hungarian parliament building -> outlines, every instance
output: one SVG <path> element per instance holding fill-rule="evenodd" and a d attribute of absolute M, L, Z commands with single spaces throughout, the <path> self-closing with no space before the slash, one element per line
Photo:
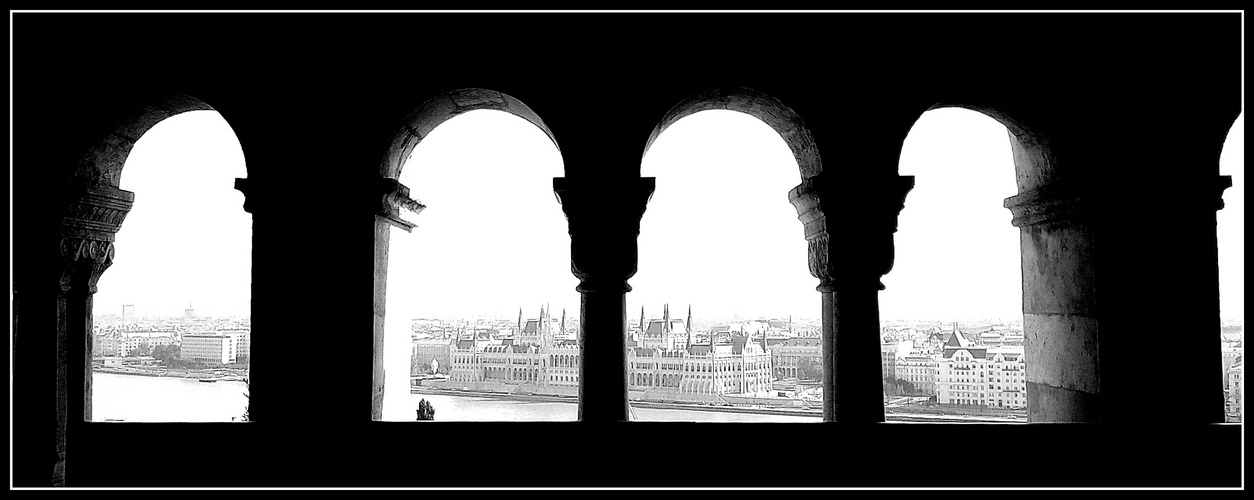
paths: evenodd
<path fill-rule="evenodd" d="M 645 391 L 651 399 L 682 395 L 701 400 L 727 395 L 761 396 L 790 395 L 817 384 L 815 369 L 821 367 L 821 341 L 818 337 L 792 336 L 789 323 L 753 321 L 713 327 L 706 331 L 694 331 L 690 307 L 687 319 L 672 318 L 668 307 L 663 305 L 662 318 L 646 320 L 642 309 L 639 325 L 632 325 L 626 345 L 628 388 L 632 391 Z M 881 342 L 882 368 L 886 387 L 894 385 L 893 395 L 930 396 L 938 404 L 1016 409 L 1027 407 L 1024 351 L 1020 334 L 961 332 L 955 324 L 952 331 L 932 330 L 917 332 L 918 340 Z M 553 319 L 543 307 L 538 318 L 523 320 L 521 310 L 516 329 L 476 330 L 469 334 L 453 334 L 444 340 L 415 341 L 412 365 L 448 375 L 444 386 L 481 390 L 515 389 L 521 392 L 577 395 L 581 355 L 576 330 L 566 328 L 565 319 Z"/>
<path fill-rule="evenodd" d="M 629 389 L 634 390 L 670 390 L 683 394 L 745 394 L 771 391 L 772 361 L 767 345 L 766 330 L 704 333 L 699 340 L 691 327 L 691 308 L 686 321 L 670 317 L 669 308 L 664 306 L 662 319 L 645 320 L 642 312 L 639 330 L 633 331 L 627 347 Z M 540 318 L 522 320 L 520 313 L 517 335 L 512 338 L 499 338 L 487 333 L 473 332 L 467 339 L 460 335 L 448 341 L 449 358 L 448 379 L 450 383 L 493 383 L 573 390 L 578 389 L 580 352 L 575 333 L 566 329 L 563 321 L 552 318 L 547 310 L 541 309 Z M 417 357 L 421 348 L 416 346 L 414 352 Z"/>

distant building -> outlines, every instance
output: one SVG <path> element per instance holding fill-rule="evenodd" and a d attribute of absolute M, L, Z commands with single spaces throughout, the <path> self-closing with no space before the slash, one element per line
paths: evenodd
<path fill-rule="evenodd" d="M 233 340 L 234 350 L 233 362 L 241 358 L 246 358 L 250 357 L 251 334 L 249 329 L 225 329 L 217 331 L 218 334 L 230 336 Z"/>
<path fill-rule="evenodd" d="M 1223 376 L 1224 380 L 1223 385 L 1225 393 L 1232 391 L 1231 380 L 1229 376 L 1229 371 L 1237 365 L 1242 356 L 1243 349 L 1238 344 L 1232 343 L 1224 343 L 1221 352 L 1221 357 Z"/>
<path fill-rule="evenodd" d="M 454 337 L 451 344 L 451 359 L 449 375 L 449 381 L 468 382 L 477 382 L 483 379 L 479 355 L 479 347 L 475 339 L 461 339 Z"/>
<path fill-rule="evenodd" d="M 1227 370 L 1227 384 L 1229 388 L 1225 398 L 1227 414 L 1227 421 L 1232 422 L 1243 422 L 1244 393 L 1243 362 L 1242 358 L 1237 358 L 1235 364 Z"/>
<path fill-rule="evenodd" d="M 578 387 L 579 379 L 579 364 L 581 357 L 579 346 L 575 340 L 566 340 L 544 346 L 539 353 L 545 361 L 544 384 L 554 386 Z"/>
<path fill-rule="evenodd" d="M 822 345 L 821 338 L 815 337 L 795 337 L 788 339 L 768 339 L 767 348 L 771 357 L 773 373 L 775 378 L 800 378 L 798 366 L 802 360 L 807 360 L 811 363 L 822 366 Z"/>
<path fill-rule="evenodd" d="M 521 384 L 526 383 L 542 386 L 556 386 L 577 387 L 580 356 L 579 347 L 575 341 L 564 340 L 543 344 L 527 344 L 510 341 L 493 343 L 474 338 L 454 339 L 450 342 L 449 382 L 494 382 L 508 384 Z"/>
<path fill-rule="evenodd" d="M 200 362 L 212 365 L 235 363 L 236 359 L 235 336 L 215 333 L 189 333 L 183 335 L 180 348 L 179 358 L 183 360 Z"/>
<path fill-rule="evenodd" d="M 662 319 L 651 319 L 648 324 L 642 326 L 642 333 L 638 339 L 638 347 L 649 349 L 659 349 L 670 350 L 683 349 L 691 342 L 690 333 L 688 326 L 691 322 L 691 306 L 689 310 L 688 322 L 675 318 L 670 318 L 668 305 L 664 305 Z"/>
<path fill-rule="evenodd" d="M 131 323 L 136 321 L 135 309 L 135 305 L 123 305 L 122 310 L 121 321 L 124 323 Z"/>
<path fill-rule="evenodd" d="M 750 335 L 751 336 L 759 336 L 768 332 L 771 330 L 769 323 L 763 321 L 753 320 L 736 322 L 728 325 L 727 333 Z"/>
<path fill-rule="evenodd" d="M 771 391 L 771 357 L 765 346 L 765 338 L 755 343 L 748 335 L 733 335 L 727 343 L 689 345 L 685 348 L 671 349 L 640 347 L 628 350 L 628 371 L 629 387 L 637 389 L 660 388 L 673 388 L 685 394 L 741 394 Z"/>
<path fill-rule="evenodd" d="M 881 378 L 884 380 L 896 379 L 896 360 L 898 348 L 896 342 L 881 342 Z"/>
<path fill-rule="evenodd" d="M 1020 347 L 1003 347 L 990 349 L 987 354 L 987 359 L 984 367 L 987 375 L 987 385 L 986 396 L 984 404 L 989 407 L 1006 408 L 1027 408 L 1026 391 L 1026 376 L 1024 350 Z"/>
<path fill-rule="evenodd" d="M 124 356 L 127 352 L 118 352 L 125 349 L 122 338 L 124 338 L 120 332 L 111 332 L 98 335 L 93 343 L 95 348 L 93 352 L 95 357 L 103 357 Z"/>
<path fill-rule="evenodd" d="M 1001 408 L 1026 408 L 1026 390 L 1025 361 L 1022 347 L 1011 347 L 993 348 L 978 345 L 956 328 L 944 344 L 938 363 L 936 383 L 937 387 L 937 402 L 941 404 L 983 406 Z"/>
<path fill-rule="evenodd" d="M 726 343 L 694 345 L 687 321 L 669 318 L 669 308 L 664 308 L 663 319 L 652 321 L 642 334 L 645 343 L 655 347 L 633 347 L 628 349 L 628 370 L 629 386 L 634 388 L 667 387 L 694 394 L 728 394 L 767 391 L 771 380 L 770 354 L 761 343 L 751 342 L 747 336 L 734 335 Z M 551 322 L 543 309 L 540 318 L 523 322 L 519 339 L 495 342 L 479 337 L 450 339 L 449 346 L 449 382 L 488 382 L 574 388 L 579 384 L 580 351 L 578 343 L 562 334 L 562 322 Z"/>
<path fill-rule="evenodd" d="M 538 318 L 524 320 L 520 308 L 516 336 L 506 336 L 485 334 L 476 330 L 469 338 L 459 333 L 449 339 L 447 363 L 440 361 L 441 365 L 448 367 L 449 382 L 493 382 L 505 384 L 532 384 L 540 386 L 577 386 L 579 350 L 570 330 L 566 328 L 565 311 L 560 319 L 552 318 L 547 307 L 542 307 Z M 420 347 L 437 359 L 440 352 L 434 344 L 424 344 Z"/>
<path fill-rule="evenodd" d="M 411 375 L 416 375 L 430 371 L 431 363 L 435 362 L 447 372 L 451 364 L 452 344 L 447 340 L 420 340 L 413 343 L 413 350 L 411 356 Z"/>
<path fill-rule="evenodd" d="M 937 394 L 936 380 L 939 363 L 934 356 L 920 355 L 913 354 L 904 356 L 897 356 L 895 360 L 895 373 L 898 381 L 909 383 L 915 390 L 912 395 L 926 395 L 931 396 Z"/>
<path fill-rule="evenodd" d="M 564 310 L 561 319 L 552 318 L 550 312 L 542 307 L 538 318 L 530 318 L 524 321 L 522 317 L 522 309 L 519 310 L 519 318 L 517 328 L 518 333 L 516 339 L 519 344 L 534 344 L 539 345 L 568 340 L 573 340 L 574 335 L 565 328 L 565 314 Z"/>
<path fill-rule="evenodd" d="M 529 383 L 541 386 L 547 382 L 547 368 L 540 344 L 519 344 L 509 343 L 484 346 L 478 353 L 479 368 L 481 372 L 481 381 L 515 384 Z"/>
<path fill-rule="evenodd" d="M 127 356 L 142 345 L 147 344 L 150 348 L 156 345 L 148 337 L 134 336 L 129 336 L 120 331 L 113 331 L 95 335 L 93 339 L 93 357 L 122 357 Z"/>
<path fill-rule="evenodd" d="M 158 346 L 166 346 L 173 345 L 176 343 L 175 339 L 171 336 L 150 336 L 146 338 L 150 348 L 154 348 Z"/>

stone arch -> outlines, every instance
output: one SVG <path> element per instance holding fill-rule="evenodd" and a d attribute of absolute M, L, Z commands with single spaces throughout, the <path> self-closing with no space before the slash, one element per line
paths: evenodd
<path fill-rule="evenodd" d="M 646 154 L 663 132 L 683 118 L 703 111 L 718 110 L 734 111 L 757 118 L 778 134 L 788 148 L 799 170 L 799 176 L 803 181 L 818 176 L 823 169 L 819 151 L 812 131 L 807 127 L 799 114 L 779 99 L 769 94 L 748 87 L 719 87 L 692 94 L 673 106 L 654 127 L 645 145 L 642 157 Z M 682 377 L 662 378 L 662 384 L 678 388 L 684 392 L 702 393 L 713 392 L 717 375 L 730 371 L 731 367 L 711 362 L 707 364 L 684 365 L 680 369 L 686 373 L 704 373 L 707 381 L 691 380 Z"/>
<path fill-rule="evenodd" d="M 134 202 L 134 193 L 121 188 L 121 177 L 126 161 L 135 145 L 146 132 L 165 119 L 190 111 L 218 111 L 200 99 L 180 93 L 168 93 L 122 105 L 122 110 L 96 141 L 84 148 L 75 163 L 65 195 L 66 206 L 61 226 L 61 254 L 68 260 L 86 265 L 69 265 L 62 274 L 61 285 L 67 292 L 75 280 L 84 280 L 88 293 L 95 293 L 98 279 L 111 264 L 115 251 L 113 242 Z"/>
<path fill-rule="evenodd" d="M 120 190 L 121 173 L 129 153 L 136 143 L 149 129 L 167 118 L 190 111 L 205 110 L 216 111 L 213 107 L 199 99 L 185 94 L 170 93 L 134 102 L 126 106 L 104 135 L 85 149 L 77 161 L 72 176 L 72 187 L 92 187 L 105 186 Z"/>
<path fill-rule="evenodd" d="M 506 112 L 524 119 L 536 126 L 558 147 L 552 132 L 535 111 L 514 97 L 492 90 L 473 88 L 466 88 L 443 93 L 429 99 L 407 114 L 400 125 L 390 136 L 379 166 L 380 174 L 378 188 L 379 201 L 375 227 L 374 280 L 374 296 L 372 420 L 382 420 L 385 376 L 384 371 L 384 354 L 388 257 L 390 245 L 390 226 L 395 226 L 408 231 L 415 225 L 402 217 L 402 209 L 417 215 L 425 206 L 410 197 L 410 188 L 399 183 L 400 173 L 414 148 L 438 126 L 451 118 L 470 111 L 487 109 Z M 503 369 L 502 374 L 514 373 Z"/>
<path fill-rule="evenodd" d="M 218 111 L 202 100 L 185 94 L 169 93 L 120 105 L 122 110 L 101 135 L 79 155 L 71 174 L 68 189 L 64 191 L 67 202 L 61 222 L 61 253 L 67 262 L 61 277 L 61 288 L 68 293 L 80 283 L 86 286 L 83 290 L 72 290 L 93 294 L 97 291 L 96 285 L 103 272 L 111 265 L 115 250 L 113 242 L 134 202 L 134 193 L 121 188 L 121 177 L 126 161 L 135 145 L 152 127 L 168 118 L 191 111 Z M 88 398 L 85 413 L 90 420 L 90 379 L 87 385 Z"/>
<path fill-rule="evenodd" d="M 1090 222 L 1091 197 L 1078 171 L 1061 172 L 1055 168 L 1057 161 L 1048 139 L 1005 110 L 998 107 L 954 100 L 937 102 L 926 109 L 959 108 L 977 112 L 998 122 L 1008 130 L 1018 194 L 1005 199 L 1003 206 L 1012 212 L 1012 225 L 1020 229 L 1020 247 L 1025 353 L 1018 362 L 1029 357 L 1034 361 L 1026 364 L 1030 422 L 1083 422 L 1100 420 L 1100 375 L 1097 348 L 1098 318 L 1096 312 L 1096 259 L 1093 227 Z"/>
<path fill-rule="evenodd" d="M 59 293 L 66 307 L 57 309 L 56 333 L 58 374 L 56 384 L 58 435 L 58 456 L 54 481 L 59 481 L 63 472 L 65 435 L 68 428 L 79 428 L 78 423 L 92 421 L 92 345 L 88 340 L 93 332 L 93 299 L 99 279 L 112 264 L 116 250 L 114 246 L 116 235 L 133 206 L 135 194 L 120 187 L 122 171 L 134 146 L 147 131 L 163 120 L 190 111 L 219 111 L 199 99 L 182 93 L 166 93 L 104 104 L 116 112 L 99 133 L 80 146 L 61 195 L 63 204 L 57 233 L 61 261 Z M 77 364 L 81 369 L 66 369 Z"/>
<path fill-rule="evenodd" d="M 1013 113 L 996 106 L 955 100 L 943 100 L 935 103 L 922 112 L 946 108 L 959 108 L 977 112 L 998 122 L 1007 129 L 1015 167 L 1015 179 L 1020 193 L 1040 188 L 1054 181 L 1056 177 L 1056 162 L 1055 155 L 1049 146 L 1048 138 L 1038 132 L 1028 123 L 1015 117 Z"/>
<path fill-rule="evenodd" d="M 758 118 L 778 133 L 790 149 L 804 179 L 815 176 L 822 171 L 820 156 L 813 135 L 803 122 L 798 114 L 778 99 L 768 94 L 746 87 L 721 87 L 693 94 L 670 109 L 655 127 L 647 140 L 642 158 L 662 132 L 681 119 L 697 112 L 720 109 L 740 112 Z"/>
<path fill-rule="evenodd" d="M 560 151 L 560 147 L 554 137 L 552 132 L 535 111 L 517 99 L 504 93 L 485 89 L 470 88 L 451 91 L 434 97 L 424 102 L 406 116 L 401 127 L 393 134 L 380 167 L 383 178 L 397 179 L 413 149 L 440 124 L 456 116 L 470 111 L 486 109 L 506 112 L 522 118 L 533 124 L 543 131 Z"/>

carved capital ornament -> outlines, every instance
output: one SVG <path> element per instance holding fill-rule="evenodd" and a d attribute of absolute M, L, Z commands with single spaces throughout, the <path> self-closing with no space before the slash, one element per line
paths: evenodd
<path fill-rule="evenodd" d="M 133 205 L 134 193 L 107 186 L 97 186 L 87 190 L 68 204 L 62 217 L 61 236 L 59 250 L 63 263 L 60 285 L 63 292 L 71 291 L 79 282 L 85 285 L 88 293 L 96 293 L 99 277 L 112 263 L 115 253 L 114 238 Z"/>
<path fill-rule="evenodd" d="M 637 238 L 643 213 L 655 187 L 655 178 L 636 178 L 614 181 L 598 179 L 592 180 L 554 177 L 554 190 L 566 216 L 572 247 L 571 258 L 572 274 L 580 280 L 577 290 L 581 292 L 603 291 L 608 292 L 629 292 L 631 288 L 626 281 L 636 274 L 638 258 Z"/>
<path fill-rule="evenodd" d="M 869 181 L 837 178 L 833 175 L 823 173 L 807 179 L 789 192 L 789 200 L 797 210 L 808 245 L 808 261 L 811 274 L 820 280 L 818 291 L 829 292 L 845 287 L 873 286 L 880 290 L 885 289 L 879 279 L 892 269 L 894 256 L 893 235 L 897 229 L 897 218 L 903 208 L 906 195 L 914 186 L 913 176 L 897 176 Z"/>

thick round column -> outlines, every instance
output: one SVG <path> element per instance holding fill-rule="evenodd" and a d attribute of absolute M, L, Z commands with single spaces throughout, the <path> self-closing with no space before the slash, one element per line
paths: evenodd
<path fill-rule="evenodd" d="M 884 422 L 882 369 L 880 355 L 878 301 L 878 289 L 870 287 L 822 290 L 822 325 L 824 421 L 855 422 Z M 874 371 L 875 377 L 869 376 Z"/>
<path fill-rule="evenodd" d="M 629 421 L 629 412 L 627 402 L 627 365 L 625 348 L 625 291 L 604 290 L 581 290 L 581 307 L 579 341 L 582 353 L 578 369 L 579 379 L 579 401 L 578 420 L 583 421 Z"/>
<path fill-rule="evenodd" d="M 1028 422 L 1096 422 L 1101 420 L 1101 392 L 1098 343 L 1099 323 L 1096 295 L 1097 281 L 1094 233 L 1088 213 L 1093 207 L 1081 203 L 1082 197 L 1073 189 L 1060 183 L 1028 191 L 1007 199 L 1004 204 L 1013 214 L 1012 224 L 1021 229 L 1021 246 Z"/>
<path fill-rule="evenodd" d="M 93 327 L 92 306 L 99 278 L 112 263 L 115 252 L 113 241 L 120 226 L 133 205 L 134 193 L 101 184 L 85 190 L 68 205 L 62 220 L 60 247 L 62 264 L 56 308 L 56 371 L 55 375 L 57 426 L 57 461 L 53 474 L 53 485 L 66 485 L 65 476 L 67 443 L 77 428 L 92 419 L 92 372 L 91 368 Z"/>
<path fill-rule="evenodd" d="M 654 188 L 654 178 L 598 179 L 554 178 L 554 187 L 567 217 L 571 239 L 572 273 L 581 280 L 576 290 L 581 292 L 579 382 L 579 420 L 594 422 L 630 421 L 628 402 L 628 376 L 625 347 L 627 326 L 626 321 L 625 294 L 631 290 L 627 280 L 636 273 L 638 224 Z"/>
<path fill-rule="evenodd" d="M 817 289 L 822 295 L 822 315 L 821 320 L 824 408 L 824 422 L 871 423 L 884 421 L 883 392 L 878 305 L 878 292 L 884 288 L 879 279 L 891 269 L 894 255 L 892 237 L 906 195 L 913 186 L 913 177 L 906 176 L 872 179 L 837 178 L 820 174 L 804 181 L 789 193 L 789 200 L 797 209 L 808 243 L 808 260 L 811 273 L 821 281 Z"/>

